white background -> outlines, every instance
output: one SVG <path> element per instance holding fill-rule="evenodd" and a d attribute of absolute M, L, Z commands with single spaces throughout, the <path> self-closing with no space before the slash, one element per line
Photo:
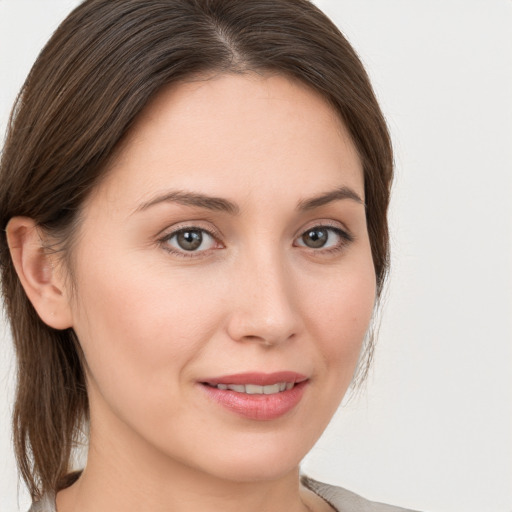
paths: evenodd
<path fill-rule="evenodd" d="M 393 267 L 373 373 L 364 392 L 341 409 L 329 429 L 303 465 L 304 471 L 314 477 L 349 488 L 369 498 L 432 512 L 512 512 L 512 61 L 512 0 L 317 0 L 317 4 L 330 15 L 355 46 L 368 69 L 392 132 L 396 153 L 397 173 L 391 212 Z M 0 0 L 0 128 L 3 133 L 14 97 L 39 50 L 59 22 L 77 2 L 72 0 Z M 13 387 L 13 358 L 6 325 L 0 321 L 0 512 L 26 510 L 28 501 L 22 485 L 19 492 L 11 447 L 9 425 Z"/>

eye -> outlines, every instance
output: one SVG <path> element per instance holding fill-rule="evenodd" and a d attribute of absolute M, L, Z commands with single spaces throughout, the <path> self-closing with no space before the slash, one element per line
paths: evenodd
<path fill-rule="evenodd" d="M 216 247 L 218 243 L 212 234 L 205 230 L 200 228 L 191 227 L 181 229 L 166 236 L 160 241 L 168 246 L 166 248 L 172 252 L 183 253 L 203 252 Z"/>
<path fill-rule="evenodd" d="M 296 245 L 310 248 L 311 249 L 324 249 L 333 250 L 340 249 L 347 243 L 352 241 L 352 236 L 346 232 L 339 228 L 330 226 L 314 226 L 303 233 L 296 241 Z"/>

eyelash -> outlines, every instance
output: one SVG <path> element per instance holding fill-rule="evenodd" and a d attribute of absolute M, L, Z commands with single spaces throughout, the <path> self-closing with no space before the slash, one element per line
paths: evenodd
<path fill-rule="evenodd" d="M 345 249 L 347 245 L 354 241 L 353 235 L 337 226 L 327 223 L 322 223 L 311 226 L 300 233 L 294 240 L 294 247 L 301 247 L 311 252 L 324 254 L 328 255 L 337 253 Z M 200 232 L 205 233 L 215 241 L 215 243 L 222 245 L 219 241 L 221 236 L 219 232 L 193 225 L 181 227 L 170 232 L 158 239 L 158 243 L 168 252 L 176 256 L 186 258 L 199 258 L 208 256 L 212 250 L 216 250 L 219 248 L 194 251 L 178 250 L 170 247 L 169 241 L 181 233 L 187 232 Z M 296 245 L 296 241 L 302 238 L 306 233 L 323 229 L 335 234 L 340 238 L 340 242 L 333 247 L 327 248 L 313 248 L 302 245 Z"/>

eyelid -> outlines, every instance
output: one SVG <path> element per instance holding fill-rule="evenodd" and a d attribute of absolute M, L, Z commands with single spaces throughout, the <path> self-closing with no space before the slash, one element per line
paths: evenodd
<path fill-rule="evenodd" d="M 178 232 L 189 229 L 190 230 L 200 230 L 206 232 L 216 239 L 219 240 L 223 238 L 223 235 L 219 229 L 208 220 L 200 219 L 193 219 L 191 220 L 178 222 L 166 227 L 159 232 L 156 236 L 158 238 L 168 237 Z"/>
<path fill-rule="evenodd" d="M 317 219 L 302 226 L 295 235 L 295 239 L 301 236 L 306 232 L 314 228 L 329 228 L 341 233 L 342 235 L 347 237 L 347 240 L 353 241 L 354 236 L 352 233 L 343 223 L 329 219 Z"/>

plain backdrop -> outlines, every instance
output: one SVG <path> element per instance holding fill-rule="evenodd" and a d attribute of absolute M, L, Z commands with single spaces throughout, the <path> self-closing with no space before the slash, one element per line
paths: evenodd
<path fill-rule="evenodd" d="M 317 0 L 317 4 L 329 14 L 354 45 L 368 69 L 392 132 L 396 154 L 396 176 L 391 212 L 392 244 L 392 271 L 373 370 L 365 391 L 342 407 L 322 439 L 303 463 L 303 471 L 316 478 L 346 487 L 372 499 L 432 512 L 512 512 L 512 37 L 512 0 Z M 4 132 L 11 104 L 37 54 L 59 22 L 79 2 L 72 0 L 0 0 L 0 130 Z M 6 321 L 0 323 L 0 512 L 25 511 L 30 503 L 17 475 L 11 445 L 9 422 L 14 384 L 13 357 Z"/>

